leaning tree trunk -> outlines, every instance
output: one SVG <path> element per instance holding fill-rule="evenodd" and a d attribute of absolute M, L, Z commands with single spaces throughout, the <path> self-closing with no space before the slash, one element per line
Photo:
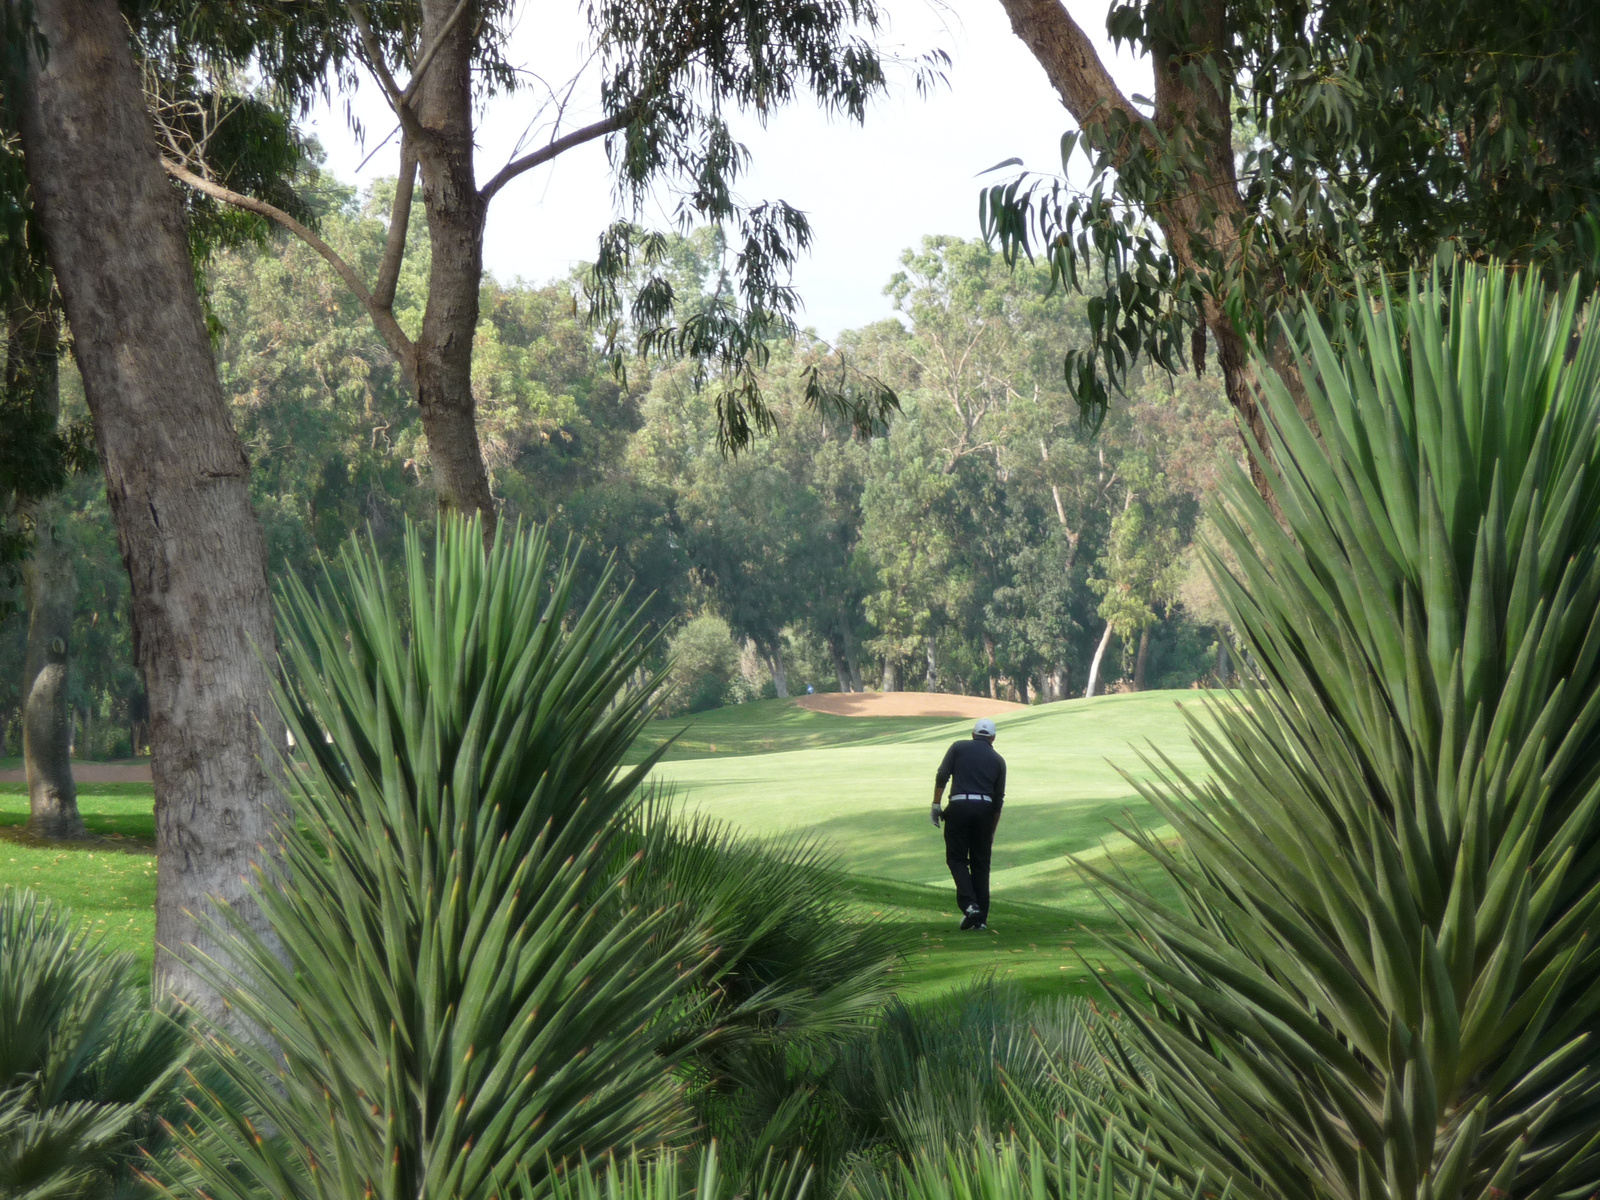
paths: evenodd
<path fill-rule="evenodd" d="M 1104 656 L 1109 645 L 1113 632 L 1112 624 L 1108 620 L 1091 662 L 1085 694 L 1085 698 L 1093 697 L 1099 681 L 1099 675 Z"/>
<path fill-rule="evenodd" d="M 1063 104 L 1096 148 L 1129 155 L 1134 146 L 1107 135 L 1108 124 L 1150 130 L 1142 139 L 1146 152 L 1171 153 L 1157 146 L 1178 147 L 1186 166 L 1148 212 L 1162 231 L 1181 272 L 1209 276 L 1211 266 L 1195 251 L 1208 249 L 1231 271 L 1255 276 L 1245 302 L 1268 312 L 1289 292 L 1281 271 L 1271 260 L 1245 260 L 1251 242 L 1241 235 L 1249 219 L 1234 166 L 1232 93 L 1202 70 L 1193 46 L 1226 47 L 1228 8 L 1221 0 L 1204 0 L 1184 6 L 1190 26 L 1181 46 L 1153 36 L 1150 46 L 1155 89 L 1153 118 L 1144 116 L 1115 83 L 1092 43 L 1061 0 L 1000 0 L 1012 27 L 1042 67 Z M 1206 333 L 1213 340 L 1226 394 L 1255 445 L 1270 457 L 1267 425 L 1252 390 L 1247 343 L 1234 317 L 1216 295 L 1208 294 L 1201 303 L 1203 333 L 1195 342 L 1197 368 L 1203 359 Z M 1271 360 L 1315 430 L 1291 348 L 1269 327 Z M 1277 503 L 1256 450 L 1247 445 L 1250 474 L 1259 492 L 1275 512 Z"/>
<path fill-rule="evenodd" d="M 1146 669 L 1150 642 L 1150 630 L 1148 625 L 1141 629 L 1136 658 L 1133 685 L 1135 691 L 1142 692 L 1145 688 Z"/>
<path fill-rule="evenodd" d="M 781 642 L 772 648 L 768 655 L 768 663 L 776 695 L 780 700 L 789 698 L 785 666 L 783 658 L 783 650 Z"/>
<path fill-rule="evenodd" d="M 22 140 L 33 197 L 74 340 L 122 555 L 130 576 L 135 647 L 149 697 L 157 830 L 157 988 L 181 994 L 215 1011 L 216 997 L 191 967 L 189 946 L 216 953 L 197 917 L 216 896 L 252 918 L 246 878 L 274 834 L 275 789 L 261 758 L 284 741 L 265 663 L 276 649 L 262 535 L 249 503 L 249 466 L 227 414 L 196 289 L 178 198 L 162 171 L 123 15 L 114 0 L 34 0 L 34 14 L 49 53 L 29 59 L 20 108 Z"/>
<path fill-rule="evenodd" d="M 441 508 L 480 513 L 486 539 L 492 538 L 497 516 L 477 427 L 471 362 L 480 311 L 486 205 L 476 186 L 474 158 L 472 71 L 475 20 L 459 18 L 457 0 L 422 0 L 420 45 L 439 45 L 419 85 L 415 112 L 427 145 L 419 155 L 421 192 L 430 233 L 430 265 L 427 300 L 416 346 L 416 386 L 433 479 Z"/>
<path fill-rule="evenodd" d="M 45 500 L 34 509 L 35 541 L 24 571 L 29 624 L 23 677 L 23 751 L 29 794 L 28 832 L 44 838 L 64 839 L 84 837 L 84 827 L 77 804 L 71 761 L 71 715 L 68 699 L 68 658 L 77 587 L 74 559 L 58 528 L 56 504 Z"/>

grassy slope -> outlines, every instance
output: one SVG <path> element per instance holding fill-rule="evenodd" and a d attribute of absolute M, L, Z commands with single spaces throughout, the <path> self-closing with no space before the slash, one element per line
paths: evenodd
<path fill-rule="evenodd" d="M 959 934 L 939 834 L 926 819 L 933 772 L 947 742 L 968 735 L 969 723 L 891 718 L 840 718 L 806 712 L 782 701 L 759 702 L 653 726 L 650 745 L 682 733 L 656 774 L 681 800 L 755 836 L 790 835 L 823 837 L 840 856 L 842 885 L 862 919 L 892 924 L 906 949 L 902 991 L 909 996 L 933 994 L 974 975 L 992 972 L 1040 993 L 1088 987 L 1081 955 L 1100 961 L 1082 927 L 1102 925 L 1099 905 L 1078 880 L 1064 856 L 1125 859 L 1126 843 L 1110 827 L 1127 819 L 1149 824 L 1152 815 L 1109 761 L 1142 772 L 1137 750 L 1154 741 L 1185 769 L 1198 769 L 1177 704 L 1193 704 L 1195 692 L 1119 696 L 1040 707 L 1001 720 L 999 747 L 1008 759 L 1009 794 L 995 854 L 993 930 L 988 936 Z M 0 884 L 31 886 L 71 906 L 118 946 L 150 960 L 155 882 L 150 788 L 141 784 L 85 785 L 79 803 L 94 841 L 78 849 L 30 845 L 18 836 L 28 810 L 24 786 L 0 783 Z"/>

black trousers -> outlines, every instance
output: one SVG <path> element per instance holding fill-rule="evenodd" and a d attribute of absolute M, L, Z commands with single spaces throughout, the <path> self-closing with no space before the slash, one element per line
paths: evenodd
<path fill-rule="evenodd" d="M 943 825 L 947 863 L 956 887 L 958 908 L 964 915 L 970 906 L 976 904 L 985 922 L 989 911 L 989 889 L 991 858 L 995 821 L 992 803 L 981 801 L 952 801 L 945 807 Z"/>

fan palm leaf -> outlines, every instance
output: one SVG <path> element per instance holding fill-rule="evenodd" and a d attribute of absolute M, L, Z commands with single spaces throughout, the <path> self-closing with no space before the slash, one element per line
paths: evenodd
<path fill-rule="evenodd" d="M 131 955 L 109 953 L 64 911 L 28 891 L 0 890 L 0 1195 L 37 1200 L 111 1196 L 141 1189 L 136 1170 L 159 1143 L 160 1121 L 174 1106 L 187 1046 L 185 1031 L 168 1010 L 152 1011 Z"/>
<path fill-rule="evenodd" d="M 1119 878 L 1100 877 L 1123 903 L 1128 932 L 1115 943 L 1144 986 L 1120 990 L 1122 1039 L 1142 1052 L 1149 1076 L 1126 1072 L 1125 1095 L 1167 1171 L 1231 1178 L 1238 1196 L 1480 1200 L 1588 1195 L 1600 1184 L 1600 709 L 1600 329 L 1574 289 L 1556 297 L 1502 269 L 1463 268 L 1450 280 L 1413 281 L 1408 296 L 1361 302 L 1342 326 L 1306 321 L 1301 367 L 1315 432 L 1280 379 L 1260 363 L 1281 523 L 1237 470 L 1214 513 L 1235 568 L 1214 552 L 1208 565 L 1261 677 L 1193 730 L 1212 775 L 1202 782 L 1164 762 L 1141 790 L 1181 834 L 1181 849 L 1140 839 L 1181 890 L 1182 907 L 1166 907 Z"/>

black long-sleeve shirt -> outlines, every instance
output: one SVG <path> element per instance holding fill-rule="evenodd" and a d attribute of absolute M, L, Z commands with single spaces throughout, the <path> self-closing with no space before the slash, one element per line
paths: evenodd
<path fill-rule="evenodd" d="M 949 747 L 938 769 L 935 782 L 941 788 L 953 778 L 952 796 L 981 795 L 991 797 L 997 816 L 1003 806 L 1006 780 L 1006 765 L 989 740 L 974 737 L 968 740 L 955 742 Z"/>

